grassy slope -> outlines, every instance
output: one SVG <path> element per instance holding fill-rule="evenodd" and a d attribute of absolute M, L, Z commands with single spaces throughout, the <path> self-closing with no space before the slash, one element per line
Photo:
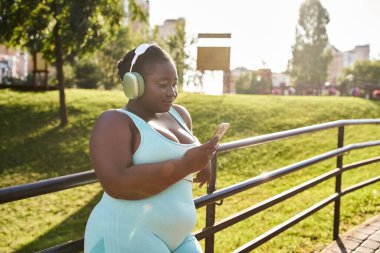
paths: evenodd
<path fill-rule="evenodd" d="M 92 125 L 101 111 L 122 106 L 125 101 L 121 92 L 74 90 L 66 90 L 70 124 L 64 128 L 58 128 L 58 93 L 54 91 L 49 92 L 29 93 L 0 90 L 0 187 L 24 183 L 90 169 L 87 144 Z M 359 118 L 380 118 L 380 103 L 356 98 L 326 97 L 285 97 L 230 95 L 222 96 L 207 96 L 184 94 L 177 100 L 191 112 L 194 124 L 194 132 L 203 143 L 210 136 L 219 122 L 231 122 L 231 128 L 222 141 L 228 141 L 340 119 Z M 0 252 L 30 252 L 82 236 L 86 220 L 90 211 L 100 197 L 101 191 L 98 183 L 57 193 L 0 205 Z M 310 134 L 223 154 L 218 160 L 218 170 L 217 189 L 222 188 L 258 175 L 336 148 L 336 128 L 318 133 Z M 229 252 L 334 192 L 334 181 L 330 180 L 304 193 L 216 234 L 216 252 Z M 329 206 L 258 248 L 254 252 L 309 252 L 318 250 L 331 241 L 333 208 Z M 314 177 L 335 167 L 335 160 L 331 159 L 224 200 L 223 206 L 217 206 L 217 221 L 273 195 Z M 380 212 L 379 183 L 342 198 L 342 232 Z M 346 128 L 345 144 L 371 140 L 380 139 L 379 126 L 351 126 Z M 378 165 L 371 165 L 346 173 L 343 177 L 343 188 L 379 174 Z M 352 152 L 344 157 L 344 162 L 348 163 L 379 155 L 379 147 Z M 198 211 L 198 230 L 204 225 L 204 207 Z M 194 186 L 194 196 L 204 195 L 205 191 Z"/>

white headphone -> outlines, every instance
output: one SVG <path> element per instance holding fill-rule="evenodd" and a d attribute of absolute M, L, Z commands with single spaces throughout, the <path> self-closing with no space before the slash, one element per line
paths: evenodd
<path fill-rule="evenodd" d="M 138 57 L 146 52 L 146 50 L 154 44 L 140 44 L 135 50 L 135 54 L 131 62 L 131 64 L 129 72 L 125 73 L 123 77 L 122 84 L 125 95 L 130 99 L 134 99 L 140 97 L 144 94 L 144 82 L 143 78 L 140 74 L 136 72 L 132 72 L 132 69 L 138 58 Z"/>

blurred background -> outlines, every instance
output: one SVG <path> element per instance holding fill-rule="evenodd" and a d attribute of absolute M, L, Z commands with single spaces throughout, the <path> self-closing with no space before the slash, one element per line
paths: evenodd
<path fill-rule="evenodd" d="M 380 3 L 375 0 L 304 1 L 300 0 L 286 1 L 271 0 L 267 1 L 212 1 L 137 0 L 123 1 L 94 1 L 91 8 L 85 4 L 71 4 L 64 1 L 33 1 L 34 11 L 28 12 L 29 8 L 24 2 L 3 1 L 0 25 L 0 85 L 25 85 L 50 89 L 59 87 L 59 80 L 54 49 L 57 40 L 52 32 L 56 29 L 61 33 L 63 77 L 64 87 L 71 88 L 120 89 L 119 80 L 115 75 L 114 64 L 129 50 L 144 42 L 155 42 L 169 51 L 177 63 L 181 86 L 184 91 L 206 94 L 239 93 L 249 94 L 302 95 L 345 95 L 377 98 L 380 80 L 379 68 L 380 46 L 380 35 L 377 31 L 380 20 Z M 55 15 L 53 6 L 57 2 Z"/>

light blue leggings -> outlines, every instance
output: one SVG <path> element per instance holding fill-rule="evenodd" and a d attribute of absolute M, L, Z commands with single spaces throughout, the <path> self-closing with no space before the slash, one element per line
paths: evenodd
<path fill-rule="evenodd" d="M 175 250 L 171 252 L 170 250 L 163 241 L 153 234 L 142 233 L 139 235 L 136 234 L 134 237 L 142 237 L 138 240 L 133 240 L 128 242 L 124 245 L 119 244 L 117 249 L 106 249 L 104 239 L 99 241 L 92 249 L 87 252 L 91 253 L 107 253 L 109 252 L 116 253 L 175 253 L 203 253 L 202 249 L 198 241 L 193 235 L 189 235 Z"/>
<path fill-rule="evenodd" d="M 85 253 L 199 253 L 203 252 L 199 243 L 191 232 L 196 222 L 196 212 L 194 204 L 191 197 L 191 183 L 185 180 L 182 180 L 163 192 L 150 198 L 132 201 L 115 199 L 109 196 L 105 192 L 102 199 L 93 210 L 87 223 L 85 235 Z"/>

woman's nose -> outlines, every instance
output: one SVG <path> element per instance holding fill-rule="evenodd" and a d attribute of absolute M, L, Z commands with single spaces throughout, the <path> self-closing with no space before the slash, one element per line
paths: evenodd
<path fill-rule="evenodd" d="M 167 91 L 167 95 L 171 97 L 173 96 L 176 97 L 177 95 L 177 88 L 174 86 L 168 86 Z"/>

